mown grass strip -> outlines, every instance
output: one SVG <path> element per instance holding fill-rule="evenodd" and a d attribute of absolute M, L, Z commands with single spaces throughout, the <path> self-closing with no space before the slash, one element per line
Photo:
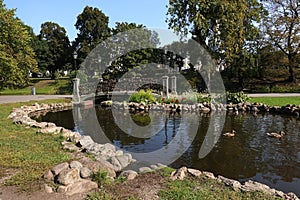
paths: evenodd
<path fill-rule="evenodd" d="M 261 103 L 266 104 L 272 106 L 285 106 L 289 104 L 291 104 L 300 105 L 300 97 L 255 97 L 252 98 L 248 101 L 252 103 L 258 102 L 256 103 Z"/>
<path fill-rule="evenodd" d="M 46 95 L 65 94 L 71 94 L 72 90 L 72 88 L 70 84 L 68 79 L 51 80 L 49 79 L 33 79 L 32 78 L 31 83 L 28 87 L 16 89 L 11 89 L 7 88 L 1 91 L 0 90 L 0 95 L 30 95 L 31 93 L 31 89 L 34 87 L 36 90 L 36 94 L 39 95 Z"/>
<path fill-rule="evenodd" d="M 22 105 L 31 105 L 35 102 L 28 102 L 26 103 L 2 104 L 0 106 L 0 177 L 4 177 L 8 175 L 5 173 L 7 170 L 16 172 L 10 179 L 5 182 L 6 185 L 17 185 L 23 190 L 27 190 L 31 188 L 32 183 L 39 181 L 46 170 L 59 163 L 67 161 L 71 159 L 70 155 L 62 149 L 61 143 L 64 139 L 59 135 L 55 135 L 37 134 L 37 129 L 27 127 L 23 125 L 17 125 L 7 118 L 14 107 L 19 107 Z M 64 100 L 47 100 L 42 103 L 55 103 L 64 102 Z"/>

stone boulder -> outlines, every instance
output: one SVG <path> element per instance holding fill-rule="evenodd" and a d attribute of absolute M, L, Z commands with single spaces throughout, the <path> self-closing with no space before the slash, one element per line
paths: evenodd
<path fill-rule="evenodd" d="M 187 168 L 185 167 L 181 167 L 181 168 L 177 170 L 172 172 L 170 178 L 170 179 L 174 181 L 177 180 L 183 180 L 186 176 Z"/>
<path fill-rule="evenodd" d="M 92 171 L 94 173 L 98 172 L 99 171 L 104 171 L 108 172 L 108 176 L 114 178 L 116 177 L 116 173 L 112 164 L 105 160 L 101 160 L 93 161 L 89 158 L 83 158 L 78 162 L 80 162 L 86 167 Z"/>
<path fill-rule="evenodd" d="M 52 168 L 51 171 L 55 177 L 57 175 L 62 171 L 69 168 L 69 164 L 66 162 L 59 164 Z"/>
<path fill-rule="evenodd" d="M 128 170 L 121 172 L 122 173 L 118 176 L 120 177 L 124 177 L 128 180 L 132 180 L 136 178 L 138 175 L 138 173 L 132 170 Z"/>
<path fill-rule="evenodd" d="M 72 195 L 80 193 L 85 193 L 98 188 L 98 184 L 95 182 L 89 180 L 83 179 L 79 181 L 66 187 L 66 195 Z"/>
<path fill-rule="evenodd" d="M 188 168 L 187 171 L 188 173 L 196 177 L 197 177 L 201 176 L 202 172 L 200 170 L 192 169 Z"/>
<path fill-rule="evenodd" d="M 66 169 L 59 173 L 58 177 L 57 178 L 57 182 L 60 184 L 67 186 L 73 184 L 78 181 L 80 180 L 80 176 L 79 172 L 81 172 L 76 168 L 72 168 L 74 169 Z"/>
<path fill-rule="evenodd" d="M 232 179 L 226 178 L 222 176 L 219 175 L 217 179 L 218 181 L 222 182 L 226 185 L 231 187 L 232 188 L 236 191 L 238 191 L 241 187 L 241 183 L 238 181 Z"/>

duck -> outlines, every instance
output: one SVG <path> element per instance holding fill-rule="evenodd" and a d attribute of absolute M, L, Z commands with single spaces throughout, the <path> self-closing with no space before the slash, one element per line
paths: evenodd
<path fill-rule="evenodd" d="M 285 132 L 283 131 L 278 132 L 280 133 L 270 132 L 272 133 L 267 133 L 266 132 L 267 136 L 275 138 L 282 138 L 285 134 Z"/>
<path fill-rule="evenodd" d="M 235 130 L 230 131 L 232 132 L 228 132 L 222 135 L 229 137 L 234 137 L 236 132 Z"/>

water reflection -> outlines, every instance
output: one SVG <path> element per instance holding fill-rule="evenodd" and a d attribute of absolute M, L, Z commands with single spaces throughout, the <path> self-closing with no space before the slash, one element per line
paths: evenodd
<path fill-rule="evenodd" d="M 230 131 L 233 129 L 237 132 L 235 137 L 230 138 L 211 133 L 210 138 L 206 138 L 207 131 L 216 132 L 222 127 L 215 121 L 218 121 L 218 113 L 206 114 L 199 115 L 193 114 L 184 114 L 186 120 L 182 121 L 183 116 L 178 114 L 172 115 L 157 112 L 153 113 L 155 126 L 152 130 L 157 131 L 155 135 L 146 138 L 138 137 L 134 137 L 126 133 L 116 126 L 111 110 L 107 109 L 97 108 L 95 113 L 91 110 L 86 109 L 80 110 L 81 119 L 93 119 L 73 122 L 72 119 L 72 111 L 66 111 L 59 113 L 52 114 L 50 113 L 41 120 L 50 121 L 68 128 L 72 128 L 84 134 L 88 134 L 96 141 L 100 143 L 107 142 L 107 140 L 99 130 L 95 129 L 95 124 L 100 124 L 104 132 L 106 137 L 116 145 L 123 149 L 134 152 L 149 152 L 157 150 L 165 146 L 171 142 L 176 142 L 177 149 L 184 148 L 186 144 L 193 143 L 178 160 L 172 163 L 172 167 L 179 167 L 184 165 L 202 170 L 206 170 L 218 174 L 243 181 L 250 179 L 265 183 L 272 187 L 288 192 L 292 191 L 300 197 L 299 185 L 300 187 L 300 121 L 295 118 L 285 116 L 266 114 L 250 115 L 252 114 L 243 114 L 235 115 L 227 114 L 222 133 Z M 199 152 L 202 145 L 209 141 L 213 141 L 215 144 L 214 148 L 205 156 L 199 156 Z M 287 133 L 281 140 L 273 138 L 267 137 L 266 132 L 278 132 L 282 130 Z M 196 136 L 191 134 L 191 129 L 197 127 L 198 131 Z M 210 131 L 208 128 L 210 122 L 215 124 Z M 126 131 L 130 132 L 130 125 Z M 119 115 L 125 115 L 121 111 Z"/>

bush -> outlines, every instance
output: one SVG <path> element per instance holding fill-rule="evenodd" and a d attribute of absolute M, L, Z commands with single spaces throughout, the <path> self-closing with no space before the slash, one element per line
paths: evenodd
<path fill-rule="evenodd" d="M 271 88 L 271 92 L 276 93 L 289 93 L 300 92 L 300 87 L 298 85 L 294 84 L 292 85 L 285 85 L 279 86 L 281 85 L 276 85 Z"/>
<path fill-rule="evenodd" d="M 227 102 L 228 103 L 234 103 L 232 104 L 242 103 L 248 101 L 250 99 L 247 95 L 242 92 L 233 93 L 229 92 L 226 92 Z"/>
<path fill-rule="evenodd" d="M 207 102 L 205 103 L 210 103 L 212 100 L 210 96 L 205 96 L 198 94 L 197 97 L 197 101 L 198 103 L 202 103 Z"/>
<path fill-rule="evenodd" d="M 269 85 L 258 85 L 256 86 L 252 86 L 250 89 L 251 92 L 254 93 L 267 93 L 271 92 L 270 89 Z"/>
<path fill-rule="evenodd" d="M 104 171 L 97 171 L 96 173 L 92 174 L 92 181 L 96 182 L 98 185 L 98 187 L 100 187 L 106 184 L 109 184 L 110 182 L 108 175 L 108 172 Z"/>
<path fill-rule="evenodd" d="M 140 90 L 140 91 L 131 95 L 129 99 L 129 102 L 134 102 L 139 103 L 143 102 L 148 103 L 152 103 L 156 101 L 156 99 L 154 95 L 151 90 L 146 90 L 148 91 L 142 90 Z"/>

